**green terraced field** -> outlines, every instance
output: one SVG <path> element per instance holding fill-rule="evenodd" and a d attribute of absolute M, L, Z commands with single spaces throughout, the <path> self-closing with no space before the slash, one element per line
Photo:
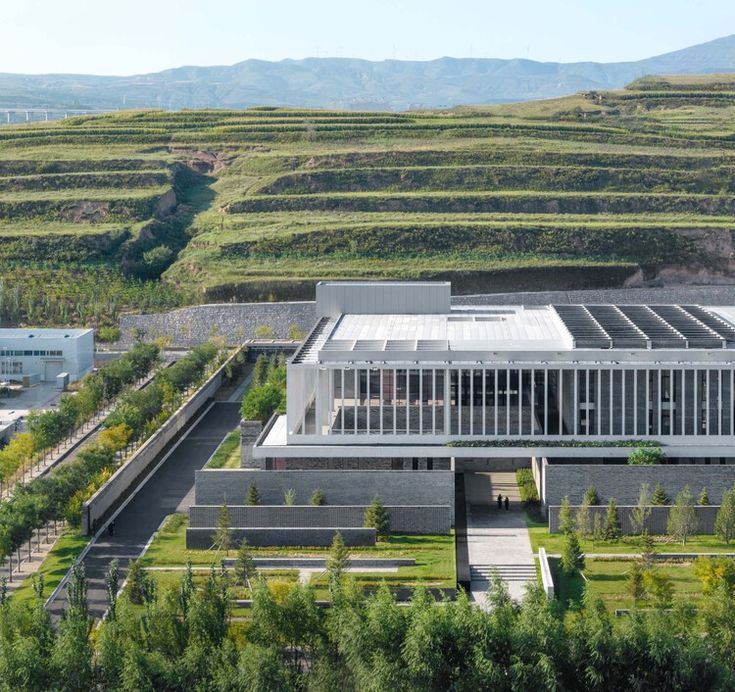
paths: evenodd
<path fill-rule="evenodd" d="M 583 94 L 537 102 L 425 112 L 385 113 L 273 109 L 127 112 L 0 128 L 0 320 L 6 323 L 111 322 L 121 310 L 156 310 L 188 302 L 311 298 L 315 281 L 330 278 L 451 278 L 458 292 L 618 286 L 630 281 L 653 280 L 664 270 L 703 272 L 718 280 L 731 278 L 735 203 L 735 79 L 731 74 L 698 78 L 645 78 L 619 92 Z"/>

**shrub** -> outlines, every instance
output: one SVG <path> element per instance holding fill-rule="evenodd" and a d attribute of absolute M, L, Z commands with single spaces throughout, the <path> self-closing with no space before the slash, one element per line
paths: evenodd
<path fill-rule="evenodd" d="M 628 458 L 628 464 L 635 465 L 652 465 L 662 463 L 664 454 L 660 448 L 652 447 L 644 447 L 636 449 L 631 452 Z"/>
<path fill-rule="evenodd" d="M 516 470 L 516 480 L 522 503 L 527 504 L 534 504 L 540 501 L 537 488 L 533 476 L 532 470 L 528 468 L 521 468 Z"/>
<path fill-rule="evenodd" d="M 310 504 L 313 506 L 322 506 L 326 504 L 326 498 L 324 493 L 321 488 L 317 488 L 313 493 L 310 499 Z"/>
<path fill-rule="evenodd" d="M 113 343 L 118 341 L 121 336 L 121 331 L 118 327 L 110 326 L 103 326 L 96 330 L 96 340 L 103 343 Z"/>

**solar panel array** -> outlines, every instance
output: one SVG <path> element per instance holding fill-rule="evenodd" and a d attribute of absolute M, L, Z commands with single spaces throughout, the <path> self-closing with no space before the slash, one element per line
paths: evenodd
<path fill-rule="evenodd" d="M 574 339 L 574 348 L 644 348 L 648 349 L 685 348 L 725 348 L 728 342 L 735 342 L 735 327 L 710 311 L 698 306 L 661 305 L 555 305 L 553 307 Z"/>

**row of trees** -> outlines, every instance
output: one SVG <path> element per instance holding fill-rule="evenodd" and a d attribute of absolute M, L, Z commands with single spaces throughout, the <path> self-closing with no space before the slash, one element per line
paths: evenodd
<path fill-rule="evenodd" d="M 595 487 L 589 487 L 581 503 L 573 517 L 571 505 L 567 496 L 563 498 L 559 514 L 559 530 L 563 533 L 567 534 L 574 530 L 594 540 L 617 540 L 622 536 L 621 525 L 617 504 L 613 498 L 609 499 L 604 518 L 590 508 L 600 504 Z M 667 533 L 685 545 L 688 539 L 699 531 L 700 524 L 695 507 L 709 505 L 708 493 L 704 487 L 697 501 L 687 485 L 677 495 L 668 512 L 667 523 Z M 649 484 L 642 483 L 637 504 L 630 511 L 629 519 L 633 535 L 642 536 L 648 532 L 653 506 L 668 506 L 670 501 L 662 502 L 663 489 L 659 485 L 651 495 Z M 725 491 L 714 522 L 714 533 L 727 544 L 735 537 L 735 488 Z"/>
<path fill-rule="evenodd" d="M 208 343 L 197 347 L 170 367 L 159 370 L 151 383 L 144 389 L 126 393 L 105 421 L 104 428 L 96 442 L 86 444 L 73 460 L 18 488 L 12 497 L 0 505 L 0 556 L 9 556 L 32 537 L 33 531 L 40 528 L 50 521 L 65 520 L 75 525 L 79 522 L 81 505 L 106 481 L 117 462 L 117 453 L 127 447 L 131 440 L 146 439 L 172 412 L 185 389 L 198 381 L 204 376 L 208 364 L 221 352 L 216 345 Z M 107 367 L 94 376 L 106 373 Z M 134 367 L 130 363 L 120 367 Z"/>
<path fill-rule="evenodd" d="M 96 371 L 85 376 L 76 392 L 62 397 L 57 408 L 44 411 L 32 411 L 28 417 L 28 431 L 14 436 L 6 447 L 0 451 L 0 487 L 17 473 L 18 469 L 24 469 L 75 432 L 81 425 L 89 420 L 105 405 L 133 383 L 147 374 L 158 361 L 159 349 L 154 344 L 139 343 L 119 359 Z"/>
<path fill-rule="evenodd" d="M 490 609 L 479 610 L 463 595 L 438 607 L 424 588 L 417 588 L 408 607 L 401 607 L 385 585 L 369 596 L 344 575 L 345 551 L 329 557 L 331 608 L 318 608 L 313 587 L 296 583 L 281 589 L 254 576 L 253 605 L 246 619 L 230 617 L 230 574 L 214 570 L 198 582 L 188 570 L 168 588 L 136 590 L 137 606 L 126 593 L 114 601 L 108 617 L 93 635 L 86 609 L 86 586 L 82 570 L 75 571 L 70 584 L 70 608 L 55 631 L 40 599 L 27 605 L 0 600 L 0 678 L 8 689 L 28 690 L 53 689 L 262 691 L 311 690 L 392 690 L 398 691 L 560 689 L 564 690 L 681 689 L 731 690 L 735 685 L 735 632 L 733 584 L 715 573 L 697 611 L 688 605 L 634 612 L 630 617 L 615 621 L 600 601 L 586 595 L 581 609 L 566 616 L 557 602 L 549 601 L 537 587 L 531 588 L 519 606 L 513 603 L 500 580 L 494 580 L 488 594 Z M 111 594 L 116 591 L 116 571 L 108 572 Z"/>

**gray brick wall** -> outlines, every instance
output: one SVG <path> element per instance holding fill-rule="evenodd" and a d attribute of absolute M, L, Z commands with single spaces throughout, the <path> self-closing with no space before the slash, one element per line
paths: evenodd
<path fill-rule="evenodd" d="M 385 505 L 415 505 L 448 506 L 454 511 L 454 473 L 450 471 L 357 471 L 348 470 L 328 471 L 296 470 L 277 470 L 267 471 L 243 469 L 207 469 L 196 472 L 194 505 L 205 505 L 238 504 L 243 503 L 249 484 L 255 482 L 263 505 L 283 505 L 285 490 L 294 489 L 297 504 L 307 503 L 315 489 L 321 488 L 325 495 L 327 505 L 368 505 L 377 494 Z"/>
<path fill-rule="evenodd" d="M 651 515 L 647 523 L 647 529 L 650 534 L 663 535 L 667 534 L 667 524 L 670 508 L 669 506 L 651 506 Z M 710 534 L 714 533 L 714 523 L 719 506 L 695 506 L 698 522 L 697 533 Z M 621 526 L 621 530 L 624 535 L 629 535 L 633 533 L 630 517 L 633 506 L 619 506 L 618 510 Z M 549 529 L 551 533 L 559 533 L 559 506 L 548 507 Z M 606 505 L 590 507 L 590 521 L 593 521 L 594 515 L 599 514 L 600 520 L 605 521 Z M 575 516 L 579 506 L 572 506 L 572 515 Z"/>
<path fill-rule="evenodd" d="M 666 492 L 673 499 L 687 484 L 696 498 L 703 487 L 707 488 L 711 502 L 719 504 L 724 491 L 735 486 L 735 465 L 657 465 L 645 466 L 590 464 L 549 464 L 545 469 L 545 497 L 547 506 L 560 505 L 564 496 L 568 496 L 572 505 L 581 503 L 585 490 L 592 485 L 596 487 L 603 503 L 613 497 L 621 505 L 633 505 L 637 503 L 642 482 L 648 483 L 652 492 L 656 485 L 661 484 Z"/>
<path fill-rule="evenodd" d="M 249 544 L 256 547 L 277 546 L 312 547 L 327 547 L 331 545 L 335 533 L 339 530 L 347 546 L 367 546 L 374 545 L 376 538 L 374 529 L 364 528 L 349 528 L 345 529 L 327 528 L 249 528 L 245 529 L 235 529 L 231 532 L 236 545 L 245 537 Z M 212 545 L 213 528 L 188 528 L 186 534 L 186 549 L 209 549 Z"/>
<path fill-rule="evenodd" d="M 357 528 L 363 527 L 364 513 L 368 506 L 244 506 L 228 506 L 232 526 L 239 528 L 322 528 L 326 527 Z M 449 534 L 452 524 L 452 515 L 450 506 L 386 506 L 391 519 L 391 530 L 398 533 L 433 534 Z M 211 528 L 216 526 L 220 507 L 195 505 L 189 509 L 190 528 Z"/>

